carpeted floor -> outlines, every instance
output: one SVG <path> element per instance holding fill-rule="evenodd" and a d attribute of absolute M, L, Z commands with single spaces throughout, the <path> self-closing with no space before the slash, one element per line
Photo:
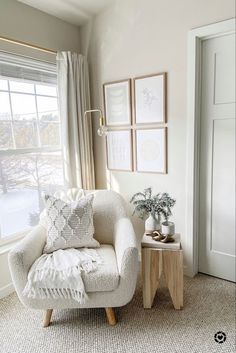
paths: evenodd
<path fill-rule="evenodd" d="M 199 275 L 193 279 L 185 278 L 184 310 L 174 311 L 167 288 L 161 287 L 155 299 L 154 306 L 151 310 L 144 310 L 142 306 L 142 298 L 141 283 L 139 283 L 133 300 L 125 307 L 115 309 L 119 323 L 114 327 L 109 327 L 106 321 L 104 309 L 67 310 L 55 311 L 52 325 L 47 328 L 41 328 L 42 312 L 24 308 L 14 293 L 0 301 L 0 353 L 109 353 L 146 353 L 159 352 L 163 353 L 182 352 L 190 353 L 235 352 L 235 287 L 233 283 L 203 275 Z M 221 344 L 214 341 L 214 334 L 218 331 L 224 331 L 227 337 L 225 342 Z"/>

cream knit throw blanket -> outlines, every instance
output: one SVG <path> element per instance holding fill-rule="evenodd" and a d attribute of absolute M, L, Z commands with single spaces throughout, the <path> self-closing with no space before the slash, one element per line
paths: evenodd
<path fill-rule="evenodd" d="M 81 271 L 88 273 L 97 269 L 98 265 L 101 263 L 101 259 L 96 250 L 84 248 L 78 249 L 71 248 L 69 249 L 55 251 L 49 254 L 44 254 L 34 262 L 28 274 L 28 280 L 23 292 L 23 294 L 29 298 L 40 299 L 56 299 L 60 298 L 65 299 L 73 299 L 81 303 L 85 302 L 87 296 L 81 275 Z"/>

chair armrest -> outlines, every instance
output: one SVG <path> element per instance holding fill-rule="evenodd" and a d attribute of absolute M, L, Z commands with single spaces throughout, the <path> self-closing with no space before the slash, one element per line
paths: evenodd
<path fill-rule="evenodd" d="M 17 292 L 20 297 L 21 293 L 25 286 L 27 281 L 27 276 L 30 268 L 36 259 L 42 255 L 46 239 L 46 230 L 43 226 L 39 225 L 31 230 L 9 253 L 8 258 L 9 266 L 13 283 Z"/>
<path fill-rule="evenodd" d="M 132 262 L 132 266 L 138 265 L 138 254 L 137 241 L 133 226 L 129 218 L 120 218 L 115 224 L 114 231 L 113 242 L 116 254 L 118 267 L 119 272 L 121 276 L 125 275 L 126 271 L 129 271 Z"/>

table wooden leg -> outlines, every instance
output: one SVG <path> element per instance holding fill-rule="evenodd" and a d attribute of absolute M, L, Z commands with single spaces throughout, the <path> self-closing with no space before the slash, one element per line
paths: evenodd
<path fill-rule="evenodd" d="M 162 270 L 162 253 L 158 251 L 153 251 L 152 249 L 146 248 L 142 248 L 142 269 L 143 291 L 143 304 L 144 308 L 151 308 L 159 283 L 160 278 Z"/>
<path fill-rule="evenodd" d="M 175 309 L 181 309 L 183 306 L 183 253 L 180 249 L 180 251 L 170 251 L 167 250 L 163 251 L 163 269 L 165 277 L 173 303 Z"/>

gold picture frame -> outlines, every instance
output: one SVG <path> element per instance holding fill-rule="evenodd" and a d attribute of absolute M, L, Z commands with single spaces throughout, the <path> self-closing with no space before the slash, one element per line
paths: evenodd
<path fill-rule="evenodd" d="M 167 161 L 167 127 L 157 127 L 153 128 L 149 127 L 143 127 L 145 128 L 135 129 L 134 132 L 134 142 L 133 140 L 134 148 L 134 168 L 135 172 L 144 173 L 167 174 L 168 170 Z"/>
<path fill-rule="evenodd" d="M 165 124 L 167 121 L 167 72 L 161 72 L 163 73 L 152 74 L 138 77 L 134 78 L 133 83 L 134 117 L 134 124 L 143 126 L 144 125 L 148 125 Z"/>
<path fill-rule="evenodd" d="M 114 130 L 109 130 L 106 139 L 106 153 L 107 169 L 113 171 L 124 171 L 129 172 L 133 171 L 133 135 L 131 129 L 116 129 Z"/>
<path fill-rule="evenodd" d="M 103 85 L 103 92 L 104 108 L 106 124 L 109 127 L 114 127 L 131 126 L 132 115 L 131 94 L 131 79 L 122 80 L 105 83 Z"/>

